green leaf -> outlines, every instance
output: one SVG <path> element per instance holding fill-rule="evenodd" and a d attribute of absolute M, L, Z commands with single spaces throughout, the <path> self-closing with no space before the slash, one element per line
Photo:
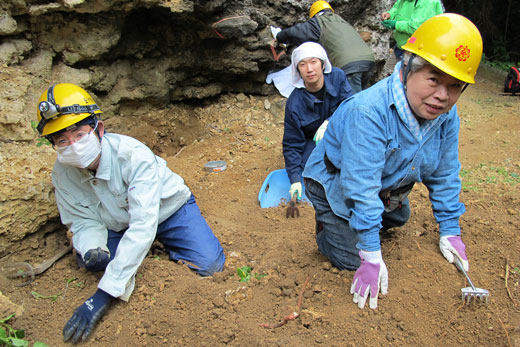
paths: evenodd
<path fill-rule="evenodd" d="M 7 333 L 5 329 L 2 327 L 0 327 L 0 341 L 4 338 L 8 337 L 7 336 Z"/>
<path fill-rule="evenodd" d="M 14 336 L 21 339 L 25 337 L 25 333 L 24 330 L 15 330 L 14 332 Z"/>
<path fill-rule="evenodd" d="M 240 282 L 246 282 L 250 280 L 251 272 L 251 268 L 248 266 L 245 266 L 237 268 L 237 273 L 240 279 Z"/>
<path fill-rule="evenodd" d="M 10 343 L 11 341 L 12 346 L 21 347 L 28 346 L 29 344 L 29 342 L 25 340 L 16 338 L 10 338 Z"/>
<path fill-rule="evenodd" d="M 255 279 L 259 280 L 267 275 L 268 274 L 256 274 L 254 275 Z"/>
<path fill-rule="evenodd" d="M 35 291 L 31 291 L 31 294 L 34 298 L 39 299 L 51 299 L 52 301 L 56 301 L 58 297 L 59 296 L 63 294 L 61 292 L 55 295 L 53 295 L 45 296 Z"/>
<path fill-rule="evenodd" d="M 34 347 L 49 347 L 48 345 L 42 342 L 36 341 L 33 346 Z"/>

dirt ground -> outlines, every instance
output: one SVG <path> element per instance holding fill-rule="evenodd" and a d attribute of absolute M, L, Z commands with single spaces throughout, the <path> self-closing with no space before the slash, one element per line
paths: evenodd
<path fill-rule="evenodd" d="M 463 275 L 444 259 L 438 248 L 438 227 L 433 218 L 425 187 L 417 184 L 411 195 L 412 216 L 410 222 L 383 240 L 383 253 L 390 275 L 389 294 L 381 298 L 377 310 L 358 309 L 348 292 L 354 272 L 337 270 L 318 252 L 314 237 L 314 213 L 311 205 L 299 204 L 300 218 L 285 219 L 285 206 L 261 209 L 257 200 L 258 192 L 267 173 L 284 167 L 281 149 L 282 118 L 265 109 L 279 107 L 282 101 L 280 97 L 263 98 L 240 95 L 225 96 L 208 105 L 161 110 L 125 120 L 107 120 L 109 129 L 137 137 L 167 159 L 171 169 L 182 176 L 192 190 L 205 217 L 224 247 L 227 259 L 224 271 L 210 278 L 200 278 L 184 266 L 171 262 L 158 244 L 154 246 L 138 272 L 135 292 L 128 303 L 120 302 L 112 306 L 84 346 L 140 346 L 173 345 L 210 346 L 220 345 L 243 346 L 437 346 L 441 345 L 520 346 L 520 235 L 520 97 L 500 96 L 500 87 L 479 78 L 478 85 L 469 87 L 458 103 L 462 123 L 460 145 L 463 186 L 461 197 L 467 209 L 461 221 L 470 264 L 470 276 L 476 286 L 490 290 L 489 304 L 462 305 L 460 288 L 468 286 Z M 51 346 L 63 346 L 61 329 L 77 307 L 94 292 L 100 276 L 77 269 L 73 255 L 68 254 L 28 286 L 16 287 L 17 281 L 0 278 L 0 291 L 14 303 L 23 307 L 23 313 L 10 321 L 13 328 L 25 330 L 28 342 L 42 341 Z M 67 243 L 61 230 L 39 238 L 34 246 L 4 261 L 25 261 L 36 264 L 51 256 Z M 202 166 L 209 160 L 226 160 L 228 169 L 219 173 L 207 173 Z M 267 329 L 260 324 L 278 322 L 294 311 L 302 314 L 279 328 Z M 251 280 L 240 283 L 237 268 L 252 267 Z M 34 298 L 32 291 L 47 297 L 55 295 L 55 299 Z"/>

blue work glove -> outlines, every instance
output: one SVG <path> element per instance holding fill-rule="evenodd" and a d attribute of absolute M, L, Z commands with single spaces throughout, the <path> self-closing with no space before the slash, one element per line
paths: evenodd
<path fill-rule="evenodd" d="M 75 312 L 66 324 L 63 330 L 64 342 L 70 341 L 75 344 L 81 339 L 81 341 L 85 341 L 91 333 L 97 323 L 107 311 L 113 298 L 112 296 L 100 289 L 98 289 L 95 294 L 78 307 Z"/>
<path fill-rule="evenodd" d="M 95 272 L 104 270 L 108 264 L 110 260 L 110 254 L 106 251 L 99 247 L 96 249 L 92 249 L 86 252 L 83 258 L 84 263 L 87 270 Z"/>
<path fill-rule="evenodd" d="M 395 29 L 396 25 L 396 20 L 384 20 L 383 22 L 382 20 L 382 25 L 387 28 L 390 29 Z"/>
<path fill-rule="evenodd" d="M 447 236 L 441 236 L 440 239 L 439 246 L 442 254 L 450 263 L 454 263 L 454 256 L 458 257 L 465 271 L 469 271 L 469 263 L 466 254 L 465 249 L 465 245 L 462 240 L 460 236 L 449 235 Z"/>
<path fill-rule="evenodd" d="M 373 309 L 377 308 L 377 302 L 379 291 L 381 291 L 381 294 L 386 295 L 388 291 L 388 272 L 385 264 L 383 260 L 381 251 L 367 252 L 360 249 L 359 253 L 361 260 L 361 264 L 355 273 L 350 291 L 351 294 L 354 294 L 353 302 L 358 304 L 358 308 L 363 308 L 368 297 L 370 294 L 369 307 Z"/>

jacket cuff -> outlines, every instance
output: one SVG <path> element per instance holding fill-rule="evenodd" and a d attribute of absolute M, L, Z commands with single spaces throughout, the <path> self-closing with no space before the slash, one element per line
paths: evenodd
<path fill-rule="evenodd" d="M 358 237 L 359 239 L 357 244 L 356 245 L 357 248 L 361 250 L 372 252 L 381 250 L 381 246 L 380 242 L 379 233 L 377 232 L 365 232 L 361 233 L 358 233 Z"/>
<path fill-rule="evenodd" d="M 458 217 L 454 219 L 451 219 L 443 221 L 439 223 L 439 228 L 440 236 L 460 235 L 461 233 Z"/>

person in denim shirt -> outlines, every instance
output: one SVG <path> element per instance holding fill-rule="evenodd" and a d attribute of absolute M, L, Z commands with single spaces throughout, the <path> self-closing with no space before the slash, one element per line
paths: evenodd
<path fill-rule="evenodd" d="M 297 193 L 297 198 L 301 200 L 302 188 L 302 173 L 306 162 L 315 145 L 314 140 L 319 140 L 323 134 L 328 119 L 343 100 L 352 95 L 352 91 L 344 73 L 338 68 L 332 67 L 324 49 L 320 44 L 312 42 L 306 42 L 296 48 L 292 53 L 291 76 L 291 84 L 296 87 L 291 93 L 285 106 L 284 131 L 282 143 L 286 169 L 291 185 L 289 193 L 292 198 Z"/>
<path fill-rule="evenodd" d="M 460 122 L 455 104 L 467 84 L 473 82 L 482 55 L 482 40 L 478 30 L 467 18 L 454 14 L 443 14 L 432 18 L 419 27 L 403 47 L 406 52 L 402 62 L 397 64 L 392 75 L 341 104 L 331 118 L 323 138 L 309 158 L 304 173 L 307 197 L 311 200 L 316 212 L 316 238 L 319 250 L 339 269 L 356 270 L 351 288 L 354 302 L 362 309 L 368 297 L 370 308 L 376 308 L 378 293 L 386 294 L 388 289 L 388 272 L 382 257 L 379 231 L 403 225 L 410 218 L 410 208 L 407 196 L 415 182 L 422 182 L 428 188 L 434 216 L 439 225 L 441 253 L 451 264 L 456 258 L 467 271 L 469 267 L 458 219 L 465 211 L 464 204 L 459 201 L 461 186 L 459 175 L 461 165 L 458 159 L 458 137 Z"/>
<path fill-rule="evenodd" d="M 90 95 L 81 87 L 68 83 L 61 83 L 52 86 L 43 92 L 38 102 L 38 132 L 50 141 L 57 152 L 57 160 L 53 168 L 52 179 L 61 220 L 73 234 L 72 243 L 76 252 L 78 265 L 92 272 L 104 271 L 98 284 L 97 291 L 76 310 L 63 329 L 64 341 L 78 342 L 86 340 L 116 297 L 127 302 L 134 289 L 136 273 L 155 239 L 161 242 L 169 253 L 170 259 L 186 263 L 200 275 L 209 276 L 223 268 L 225 260 L 223 249 L 202 215 L 189 188 L 185 184 L 183 179 L 168 168 L 165 160 L 155 155 L 146 145 L 131 137 L 105 132 L 103 121 L 98 118 L 101 111 Z"/>

